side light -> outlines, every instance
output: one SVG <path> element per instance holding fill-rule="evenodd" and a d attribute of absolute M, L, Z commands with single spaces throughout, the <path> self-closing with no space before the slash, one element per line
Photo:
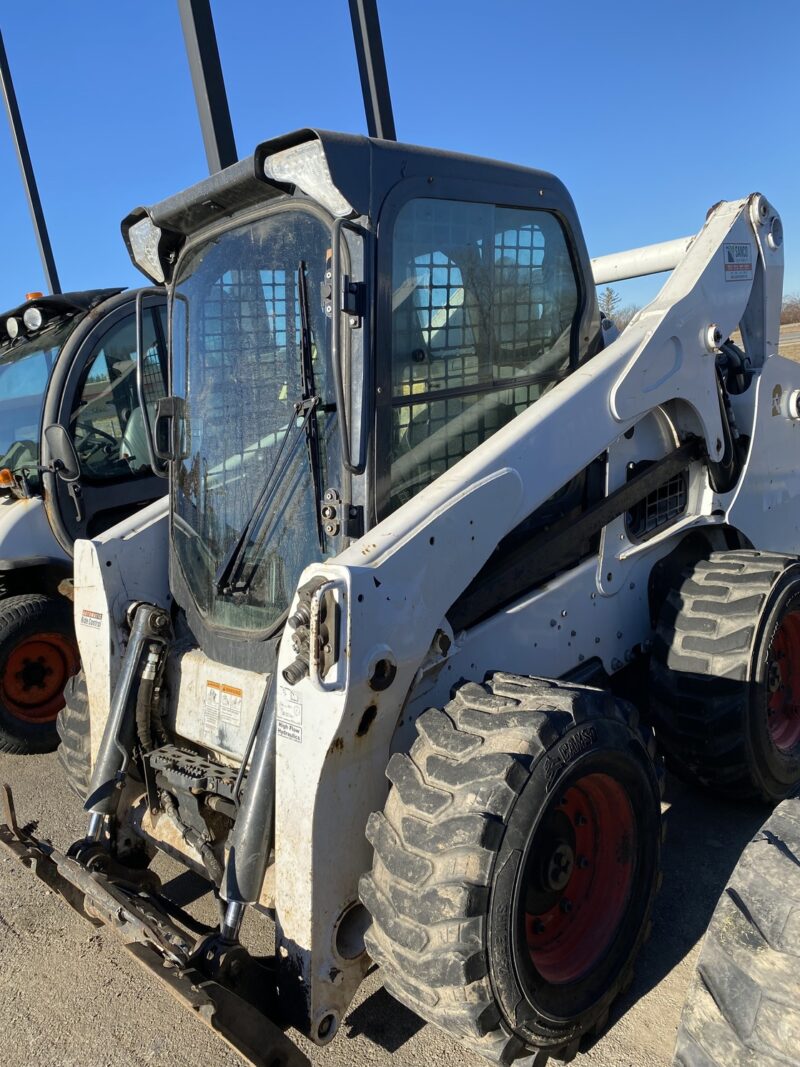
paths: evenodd
<path fill-rule="evenodd" d="M 12 316 L 6 319 L 5 325 L 8 336 L 13 340 L 17 338 L 20 330 L 20 324 L 18 319 Z"/>
<path fill-rule="evenodd" d="M 0 469 L 0 489 L 4 489 L 13 488 L 15 485 L 15 480 L 11 470 L 7 468 Z"/>
<path fill-rule="evenodd" d="M 333 183 L 323 146 L 320 141 L 314 140 L 290 147 L 267 157 L 264 162 L 264 170 L 265 176 L 278 182 L 294 185 L 328 209 L 334 216 L 345 217 L 353 214 L 353 208 Z"/>
<path fill-rule="evenodd" d="M 162 234 L 161 229 L 153 223 L 148 215 L 128 228 L 128 237 L 133 258 L 136 264 L 146 275 L 159 283 L 164 283 L 165 279 L 159 255 L 159 245 Z"/>
<path fill-rule="evenodd" d="M 28 301 L 36 299 L 41 299 L 45 295 L 41 292 L 36 291 L 34 292 L 30 292 L 25 294 L 25 300 Z"/>
<path fill-rule="evenodd" d="M 23 323 L 28 331 L 35 331 L 40 329 L 43 323 L 43 316 L 40 309 L 34 306 L 26 308 L 23 314 Z"/>

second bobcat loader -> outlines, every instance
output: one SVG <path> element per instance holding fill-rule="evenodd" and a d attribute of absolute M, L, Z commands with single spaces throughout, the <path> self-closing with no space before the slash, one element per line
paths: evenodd
<path fill-rule="evenodd" d="M 800 368 L 776 351 L 783 271 L 781 218 L 763 194 L 714 205 L 696 236 L 590 263 L 573 202 L 554 176 L 518 166 L 363 137 L 304 130 L 260 145 L 253 156 L 174 198 L 131 214 L 122 227 L 134 261 L 170 294 L 170 395 L 158 406 L 152 459 L 169 470 L 170 499 L 77 546 L 75 605 L 86 695 L 64 712 L 88 727 L 89 745 L 71 755 L 75 782 L 91 768 L 88 834 L 64 855 L 16 824 L 9 793 L 2 842 L 92 921 L 115 926 L 134 954 L 253 1062 L 273 1066 L 307 1062 L 281 1031 L 290 1023 L 319 1045 L 331 1041 L 372 961 L 395 998 L 492 1062 L 571 1060 L 585 1036 L 601 1030 L 646 938 L 660 876 L 662 768 L 653 732 L 681 772 L 719 792 L 780 801 L 800 779 Z M 603 343 L 594 283 L 673 267 L 669 281 L 617 339 Z M 159 849 L 205 877 L 220 900 L 220 926 L 200 930 L 144 868 Z M 255 960 L 239 940 L 246 911 L 275 919 L 275 957 Z"/>
<path fill-rule="evenodd" d="M 57 716 L 64 703 L 63 690 L 80 666 L 71 599 L 74 545 L 77 538 L 94 536 L 164 493 L 164 483 L 152 473 L 142 411 L 152 412 L 166 385 L 166 306 L 164 293 L 148 295 L 141 314 L 144 379 L 137 375 L 136 292 L 113 288 L 52 295 L 30 294 L 24 303 L 0 316 L 0 750 L 20 754 L 51 750 L 58 745 Z"/>

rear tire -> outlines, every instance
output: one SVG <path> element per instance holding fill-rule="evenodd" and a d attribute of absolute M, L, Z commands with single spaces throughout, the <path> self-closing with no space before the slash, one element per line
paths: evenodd
<path fill-rule="evenodd" d="M 634 961 L 646 936 L 659 876 L 661 829 L 660 797 L 661 775 L 653 760 L 653 734 L 638 730 L 636 710 L 600 690 L 498 673 L 483 685 L 462 682 L 444 710 L 430 709 L 417 720 L 419 735 L 409 754 L 394 754 L 386 771 L 392 787 L 383 813 L 371 815 L 366 833 L 375 850 L 373 870 L 361 880 L 361 899 L 373 919 L 365 940 L 389 990 L 398 1000 L 492 1062 L 505 1064 L 524 1055 L 572 1059 L 584 1035 L 602 1030 L 612 1001 L 630 983 Z"/>
<path fill-rule="evenodd" d="M 68 681 L 65 691 L 65 706 L 58 714 L 57 729 L 61 744 L 58 749 L 58 758 L 64 770 L 68 785 L 82 803 L 86 800 L 90 788 L 91 772 L 90 716 L 85 675 L 82 670 Z"/>
<path fill-rule="evenodd" d="M 71 603 L 61 598 L 35 594 L 8 597 L 0 601 L 0 750 L 16 754 L 28 754 L 52 751 L 59 744 L 55 718 L 64 703 L 63 690 L 68 680 L 79 668 L 79 660 L 74 628 Z"/>
<path fill-rule="evenodd" d="M 701 949 L 695 979 L 687 997 L 677 1037 L 674 1067 L 800 1067 L 800 797 L 780 804 L 752 841 L 746 847 L 715 910 Z"/>
<path fill-rule="evenodd" d="M 661 612 L 651 662 L 651 709 L 659 743 L 678 775 L 719 793 L 736 798 L 758 797 L 773 803 L 786 797 L 800 781 L 800 564 L 797 557 L 744 550 L 715 553 L 686 572 L 680 588 L 670 593 Z"/>

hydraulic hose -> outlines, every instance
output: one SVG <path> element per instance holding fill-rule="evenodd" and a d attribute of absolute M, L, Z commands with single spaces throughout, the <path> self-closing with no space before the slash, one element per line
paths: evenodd
<path fill-rule="evenodd" d="M 221 884 L 224 874 L 224 869 L 213 850 L 208 840 L 200 832 L 189 826 L 181 819 L 176 801 L 169 792 L 163 790 L 158 793 L 162 808 L 178 829 L 184 841 L 196 850 L 200 855 L 210 880 L 217 886 Z"/>
<path fill-rule="evenodd" d="M 156 642 L 150 644 L 137 693 L 135 717 L 137 737 L 142 751 L 146 753 L 154 748 L 154 739 L 157 744 L 165 744 L 166 738 L 159 708 L 161 675 L 164 662 L 164 645 Z"/>

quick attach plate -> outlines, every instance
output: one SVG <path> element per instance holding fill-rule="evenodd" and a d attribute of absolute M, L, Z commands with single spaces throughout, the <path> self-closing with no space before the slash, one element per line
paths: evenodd
<path fill-rule="evenodd" d="M 105 873 L 96 862 L 100 854 L 96 846 L 85 842 L 73 847 L 74 856 L 66 855 L 18 824 L 10 786 L 4 785 L 2 796 L 5 822 L 0 825 L 0 845 L 33 872 L 93 926 L 109 925 L 119 936 L 133 957 L 169 988 L 172 994 L 254 1067 L 311 1067 L 310 1061 L 259 1007 L 272 981 L 271 972 L 239 946 L 231 946 L 228 956 L 208 950 L 214 935 L 197 942 L 169 916 L 181 910 L 154 892 L 143 892 L 141 872 L 127 871 L 110 861 L 114 874 Z M 203 962 L 209 958 L 219 965 L 217 974 L 204 973 Z M 92 857 L 85 865 L 81 860 L 81 855 Z"/>

